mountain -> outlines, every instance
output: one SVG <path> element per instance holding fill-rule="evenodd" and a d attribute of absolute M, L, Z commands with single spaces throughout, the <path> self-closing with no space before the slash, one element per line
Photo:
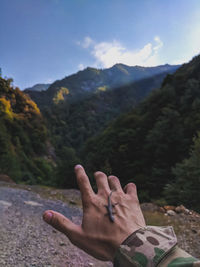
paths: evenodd
<path fill-rule="evenodd" d="M 99 90 L 93 94 L 87 95 L 87 97 L 78 99 L 74 102 L 64 101 L 58 104 L 55 104 L 48 108 L 41 110 L 48 123 L 48 129 L 50 130 L 52 137 L 52 141 L 56 147 L 61 147 L 65 145 L 69 147 L 72 147 L 78 152 L 87 139 L 97 134 L 102 130 L 114 119 L 121 114 L 130 110 L 147 96 L 151 91 L 160 87 L 164 78 L 166 77 L 167 73 L 163 73 L 122 87 L 117 88 L 114 90 L 103 91 Z"/>
<path fill-rule="evenodd" d="M 89 68 L 85 70 L 52 84 L 47 91 L 37 92 L 28 92 L 40 108 L 45 120 L 52 143 L 55 148 L 57 159 L 57 168 L 58 172 L 56 176 L 59 185 L 66 187 L 76 186 L 74 182 L 73 167 L 77 162 L 80 162 L 80 152 L 87 139 L 98 134 L 114 119 L 121 114 L 130 110 L 142 100 L 153 90 L 160 87 L 163 80 L 169 72 L 173 72 L 178 66 L 171 66 L 167 65 L 163 66 L 150 68 L 137 67 L 129 67 L 121 64 L 117 64 L 110 69 L 104 70 L 100 70 Z M 115 87 L 113 86 L 123 83 L 123 86 Z M 129 83 L 133 78 L 136 82 Z M 110 88 L 107 85 L 109 80 Z M 152 76 L 155 72 L 157 74 Z"/>
<path fill-rule="evenodd" d="M 115 64 L 112 68 L 106 69 L 100 70 L 102 69 L 89 68 L 89 67 L 84 70 L 77 73 L 64 78 L 64 79 L 56 81 L 50 85 L 46 91 L 39 92 L 31 90 L 26 91 L 37 104 L 41 109 L 45 106 L 65 100 L 70 101 L 75 101 L 80 98 L 82 99 L 93 93 L 97 91 L 107 91 L 119 87 L 123 85 L 127 85 L 131 83 L 163 73 L 172 73 L 179 67 L 178 65 L 172 66 L 167 64 L 162 66 L 152 67 L 143 67 L 137 66 L 131 67 L 121 64 Z"/>
<path fill-rule="evenodd" d="M 37 84 L 31 87 L 27 88 L 26 89 L 25 87 L 24 92 L 28 93 L 29 91 L 33 91 L 34 93 L 34 91 L 38 92 L 45 91 L 49 88 L 50 84 Z"/>
<path fill-rule="evenodd" d="M 49 184 L 52 176 L 53 170 L 48 151 L 48 147 L 50 146 L 47 135 L 47 130 L 42 116 L 38 107 L 30 98 L 17 88 L 13 88 L 11 85 L 12 80 L 10 79 L 6 80 L 0 77 L 0 156 L 0 173 L 12 177 L 16 182 L 43 183 Z"/>
<path fill-rule="evenodd" d="M 82 151 L 81 157 L 90 172 L 100 169 L 109 174 L 114 174 L 120 177 L 122 184 L 132 181 L 136 183 L 139 189 L 141 199 L 145 201 L 154 198 L 163 197 L 162 193 L 167 184 L 173 183 L 175 176 L 173 170 L 177 163 L 182 162 L 185 158 L 189 157 L 194 137 L 200 129 L 200 56 L 196 56 L 190 63 L 185 64 L 172 75 L 168 75 L 164 80 L 160 89 L 153 91 L 146 99 L 130 112 L 123 115 L 113 122 L 99 135 L 90 139 L 87 143 Z M 200 189 L 197 181 L 193 187 Z M 192 176 L 190 181 L 192 182 Z"/>

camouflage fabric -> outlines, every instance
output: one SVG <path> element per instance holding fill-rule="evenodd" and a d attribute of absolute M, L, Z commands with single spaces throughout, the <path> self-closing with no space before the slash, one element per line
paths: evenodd
<path fill-rule="evenodd" d="M 114 267 L 134 267 L 132 266 L 147 267 L 155 266 L 166 267 L 164 266 L 173 267 L 200 266 L 200 261 L 199 261 L 184 251 L 179 248 L 178 249 L 176 236 L 171 226 L 163 227 L 148 226 L 138 230 L 131 235 L 122 243 L 117 252 L 114 259 Z"/>

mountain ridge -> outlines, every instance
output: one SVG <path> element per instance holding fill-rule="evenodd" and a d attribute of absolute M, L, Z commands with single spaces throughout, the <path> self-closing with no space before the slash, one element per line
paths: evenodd
<path fill-rule="evenodd" d="M 53 82 L 46 91 L 39 92 L 28 90 L 23 91 L 29 94 L 30 96 L 41 108 L 46 105 L 52 104 L 57 95 L 61 94 L 61 100 L 72 99 L 76 98 L 77 96 L 83 98 L 85 94 L 85 96 L 98 90 L 112 90 L 121 86 L 129 84 L 133 82 L 166 72 L 173 73 L 180 65 L 163 65 L 155 67 L 145 67 L 135 66 L 133 67 L 122 64 L 117 64 L 112 67 L 107 69 L 97 69 L 89 67 L 85 69 L 74 74 L 68 76 L 60 80 Z M 61 91 L 66 91 L 67 88 L 68 94 L 66 94 Z"/>
<path fill-rule="evenodd" d="M 29 87 L 24 89 L 23 91 L 27 91 L 25 92 L 30 91 L 40 91 L 38 92 L 43 91 L 44 91 L 48 89 L 50 85 L 51 84 L 47 84 L 39 83 L 37 84 L 33 85 L 35 86 Z"/>

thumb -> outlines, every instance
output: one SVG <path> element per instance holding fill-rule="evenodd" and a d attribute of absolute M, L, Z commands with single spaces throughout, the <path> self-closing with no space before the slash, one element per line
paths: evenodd
<path fill-rule="evenodd" d="M 81 233 L 81 227 L 75 224 L 70 220 L 63 215 L 57 212 L 50 210 L 48 210 L 44 212 L 43 217 L 44 221 L 51 225 L 52 226 L 59 231 L 63 233 L 68 236 L 70 240 L 76 239 L 77 235 Z"/>

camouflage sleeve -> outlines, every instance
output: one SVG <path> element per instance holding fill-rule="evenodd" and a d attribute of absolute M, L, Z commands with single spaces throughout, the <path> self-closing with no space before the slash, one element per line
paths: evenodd
<path fill-rule="evenodd" d="M 176 236 L 171 226 L 163 227 L 148 226 L 138 230 L 128 237 L 121 245 L 117 251 L 114 260 L 114 267 L 131 267 L 135 266 L 140 267 L 148 267 L 155 266 L 166 267 L 164 266 L 173 267 L 200 266 L 200 261 L 190 255 L 184 251 L 180 249 L 177 245 L 177 241 Z"/>

